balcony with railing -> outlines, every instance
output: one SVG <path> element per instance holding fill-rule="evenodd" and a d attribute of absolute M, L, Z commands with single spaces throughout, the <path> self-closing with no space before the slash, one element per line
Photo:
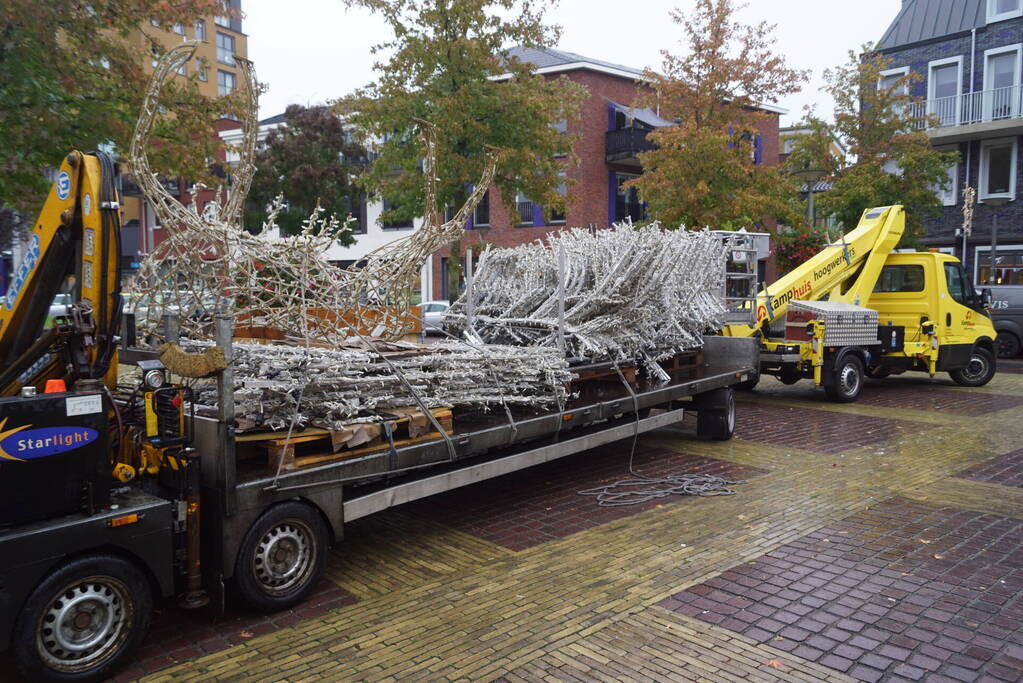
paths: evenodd
<path fill-rule="evenodd" d="M 1002 88 L 918 101 L 910 104 L 908 114 L 915 119 L 930 118 L 926 123 L 921 120 L 917 127 L 927 130 L 928 136 L 935 140 L 953 142 L 968 139 L 976 134 L 999 133 L 1009 135 L 1023 133 L 1023 86 L 1016 85 Z"/>
<path fill-rule="evenodd" d="M 533 202 L 519 199 L 516 204 L 519 225 L 532 225 L 534 222 Z"/>
<path fill-rule="evenodd" d="M 605 135 L 606 162 L 621 165 L 630 165 L 639 166 L 638 154 L 645 151 L 654 150 L 655 144 L 647 138 L 649 130 L 637 127 L 628 127 L 620 129 L 607 131 Z"/>

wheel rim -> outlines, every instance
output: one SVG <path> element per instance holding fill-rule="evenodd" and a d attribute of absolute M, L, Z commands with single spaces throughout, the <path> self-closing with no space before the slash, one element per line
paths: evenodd
<path fill-rule="evenodd" d="M 65 672 L 77 672 L 94 667 L 113 656 L 127 638 L 130 624 L 133 620 L 134 604 L 126 585 L 113 577 L 95 576 L 68 584 L 50 603 L 41 615 L 37 630 L 37 645 L 41 658 L 54 670 Z"/>
<path fill-rule="evenodd" d="M 978 355 L 973 355 L 967 365 L 962 372 L 965 377 L 969 380 L 977 380 L 983 377 L 987 374 L 988 366 L 986 359 Z"/>
<path fill-rule="evenodd" d="M 735 410 L 735 401 L 734 396 L 729 396 L 727 415 L 728 434 L 734 433 L 736 419 Z"/>
<path fill-rule="evenodd" d="M 860 375 L 854 363 L 848 363 L 843 366 L 839 379 L 840 387 L 844 395 L 850 396 L 854 395 L 858 392 L 860 384 Z"/>
<path fill-rule="evenodd" d="M 280 594 L 289 592 L 307 580 L 315 565 L 316 551 L 313 532 L 303 521 L 293 519 L 283 521 L 269 529 L 260 540 L 253 558 L 253 570 L 255 578 L 268 594 Z"/>

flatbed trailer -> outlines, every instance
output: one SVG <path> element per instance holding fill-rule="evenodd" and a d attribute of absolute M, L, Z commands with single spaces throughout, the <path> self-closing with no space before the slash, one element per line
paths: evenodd
<path fill-rule="evenodd" d="M 303 601 L 321 574 L 329 545 L 343 540 L 345 523 L 401 504 L 550 461 L 679 422 L 686 411 L 696 411 L 698 434 L 706 438 L 730 439 L 735 425 L 734 385 L 749 379 L 758 366 L 758 343 L 752 339 L 707 336 L 700 363 L 676 374 L 667 384 L 641 378 L 629 382 L 612 364 L 604 379 L 557 411 L 514 411 L 511 420 L 504 413 L 456 413 L 452 434 L 304 468 L 272 472 L 265 459 L 238 459 L 230 368 L 219 377 L 221 415 L 218 419 L 195 417 L 194 439 L 199 495 L 202 587 L 217 614 L 225 608 L 225 583 L 232 579 L 242 600 L 255 609 L 274 612 Z M 84 661 L 82 669 L 105 676 L 125 661 L 144 636 L 154 592 L 166 597 L 188 595 L 182 585 L 183 531 L 190 508 L 129 486 L 113 490 L 109 507 L 91 514 L 79 513 L 0 529 L 0 554 L 8 559 L 0 592 L 0 646 L 45 637 L 47 611 L 54 612 L 54 596 L 76 582 L 75 568 L 100 576 L 111 563 L 119 565 L 105 587 L 145 616 L 121 625 L 118 647 L 106 654 L 107 662 Z M 67 681 L 67 660 L 57 659 L 63 670 L 36 669 L 39 678 Z M 147 353 L 125 351 L 121 359 L 143 358 Z M 103 597 L 82 595 L 95 603 Z"/>

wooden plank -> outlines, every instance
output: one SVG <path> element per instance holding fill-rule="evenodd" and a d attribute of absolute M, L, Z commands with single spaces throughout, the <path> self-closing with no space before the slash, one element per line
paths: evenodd
<path fill-rule="evenodd" d="M 300 468 L 327 463 L 331 461 L 375 453 L 390 449 L 389 443 L 342 451 L 337 453 L 319 454 L 298 457 L 294 459 L 292 468 Z M 442 438 L 439 432 L 434 431 L 414 439 L 408 439 L 394 440 L 395 447 L 399 448 L 421 442 Z"/>

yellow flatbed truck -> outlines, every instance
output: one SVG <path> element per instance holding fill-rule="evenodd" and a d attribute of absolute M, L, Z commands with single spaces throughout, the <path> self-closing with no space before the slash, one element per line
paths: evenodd
<path fill-rule="evenodd" d="M 855 402 L 867 377 L 879 378 L 912 370 L 934 374 L 944 370 L 961 386 L 983 386 L 995 375 L 995 331 L 988 313 L 991 297 L 989 289 L 977 294 L 957 258 L 936 252 L 894 253 L 904 229 L 905 217 L 902 205 L 866 209 L 857 227 L 761 291 L 751 303 L 753 324 L 730 324 L 723 329 L 724 336 L 760 338 L 760 375 L 773 375 L 788 385 L 807 377 L 823 387 L 829 399 L 839 402 Z M 760 376 L 751 378 L 741 388 L 752 389 Z"/>

